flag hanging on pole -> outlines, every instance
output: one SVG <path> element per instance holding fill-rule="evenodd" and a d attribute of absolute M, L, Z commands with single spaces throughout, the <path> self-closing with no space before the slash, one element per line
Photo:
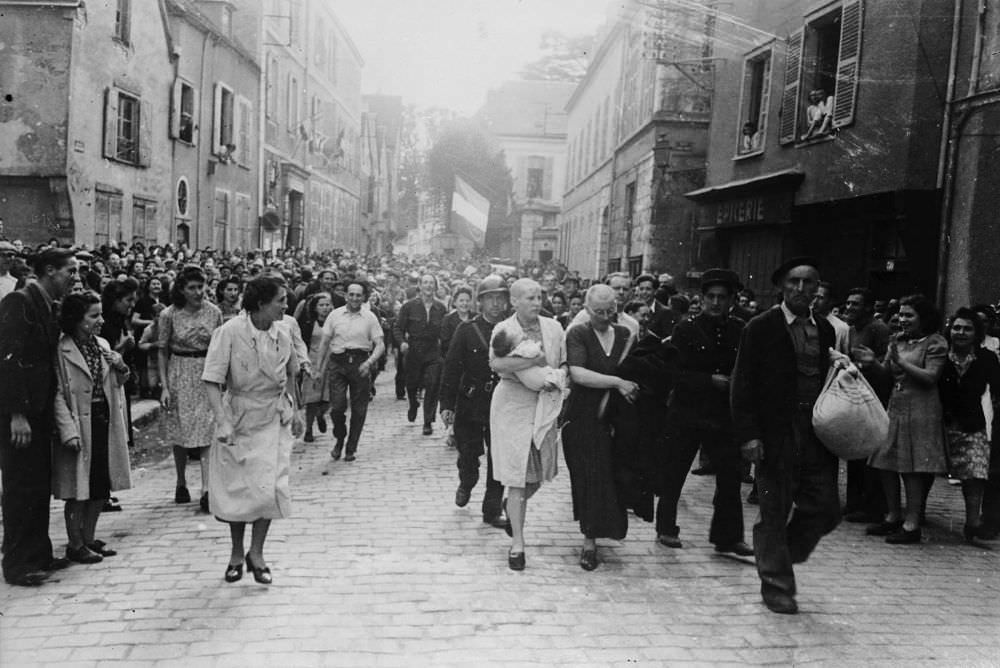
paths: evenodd
<path fill-rule="evenodd" d="M 452 201 L 451 222 L 452 230 L 458 234 L 467 238 L 481 248 L 485 242 L 485 234 L 491 205 L 489 200 L 458 175 L 456 174 Z"/>

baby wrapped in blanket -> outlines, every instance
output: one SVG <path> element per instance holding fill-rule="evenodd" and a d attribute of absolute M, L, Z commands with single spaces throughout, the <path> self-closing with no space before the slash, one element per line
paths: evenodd
<path fill-rule="evenodd" d="M 538 448 L 547 439 L 558 438 L 558 430 L 556 424 L 565 397 L 568 393 L 568 375 L 566 369 L 543 366 L 533 366 L 514 373 L 520 383 L 527 388 L 538 393 L 538 402 L 536 406 L 533 428 L 533 439 Z M 498 357 L 517 357 L 527 359 L 534 359 L 543 353 L 541 345 L 537 342 L 526 337 L 515 343 L 501 330 L 493 338 L 493 352 Z"/>

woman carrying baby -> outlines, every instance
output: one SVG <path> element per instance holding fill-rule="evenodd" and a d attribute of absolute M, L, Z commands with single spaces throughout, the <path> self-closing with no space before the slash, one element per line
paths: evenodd
<path fill-rule="evenodd" d="M 512 541 L 507 563 L 512 570 L 523 570 L 525 566 L 524 541 L 523 533 L 527 501 L 538 489 L 542 482 L 551 480 L 557 474 L 558 432 L 553 413 L 557 416 L 565 383 L 562 367 L 565 360 L 562 327 L 553 319 L 539 316 L 542 301 L 540 285 L 531 279 L 519 279 L 512 284 L 509 295 L 515 313 L 494 328 L 490 353 L 490 366 L 501 379 L 494 393 L 490 407 L 491 454 L 495 478 L 507 488 L 507 511 L 511 527 Z M 528 341 L 535 343 L 537 355 L 529 357 L 532 346 L 523 344 Z"/>

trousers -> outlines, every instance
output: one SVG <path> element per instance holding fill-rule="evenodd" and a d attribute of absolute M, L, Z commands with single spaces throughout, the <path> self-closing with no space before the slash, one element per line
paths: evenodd
<path fill-rule="evenodd" d="M 454 427 L 455 442 L 458 453 L 457 464 L 460 486 L 467 490 L 473 489 L 480 479 L 480 457 L 485 453 L 487 463 L 486 488 L 482 503 L 482 515 L 487 519 L 498 517 L 502 511 L 503 485 L 494 479 L 492 461 L 489 453 L 490 443 L 490 434 L 489 423 L 465 417 L 458 413 L 455 418 Z"/>
<path fill-rule="evenodd" d="M 880 476 L 877 470 L 869 466 L 866 459 L 847 461 L 846 497 L 844 507 L 846 513 L 862 511 L 876 518 L 880 518 L 886 513 L 886 503 Z"/>
<path fill-rule="evenodd" d="M 709 541 L 716 545 L 727 546 L 744 541 L 744 526 L 741 493 L 742 470 L 738 448 L 733 443 L 732 435 L 726 430 L 701 427 L 683 419 L 675 418 L 667 423 L 667 467 L 663 474 L 663 491 L 657 504 L 656 521 L 657 535 L 678 536 L 677 509 L 682 489 L 699 447 L 706 453 L 716 473 L 716 486 L 713 501 L 713 514 L 709 531 Z"/>
<path fill-rule="evenodd" d="M 407 369 L 407 385 L 406 389 L 410 407 L 415 406 L 419 403 L 418 396 L 419 389 L 423 388 L 423 408 L 424 424 L 430 424 L 434 422 L 437 409 L 442 363 L 440 358 L 428 360 L 411 359 L 407 358 L 405 362 Z"/>
<path fill-rule="evenodd" d="M 764 459 L 758 467 L 756 476 L 759 500 L 759 516 L 752 532 L 758 572 L 763 592 L 769 589 L 794 595 L 796 591 L 793 564 L 805 562 L 822 537 L 836 528 L 841 518 L 837 485 L 838 459 L 820 443 L 812 429 L 810 409 L 799 408 L 794 415 L 790 432 L 782 439 L 764 440 Z"/>
<path fill-rule="evenodd" d="M 365 423 L 368 405 L 371 400 L 371 374 L 360 372 L 359 367 L 368 358 L 368 352 L 345 352 L 331 357 L 331 417 L 333 425 L 333 434 L 336 439 L 342 440 L 346 437 L 346 452 L 351 455 L 357 450 L 359 439 Z M 350 426 L 348 431 L 346 413 L 350 406 Z"/>
<path fill-rule="evenodd" d="M 49 512 L 51 492 L 51 438 L 54 418 L 50 411 L 44 415 L 28 418 L 32 433 L 31 443 L 26 448 L 15 448 L 11 442 L 10 415 L 0 415 L 0 470 L 2 474 L 2 496 L 0 502 L 3 516 L 2 569 L 5 579 L 12 580 L 30 572 L 42 569 L 53 560 L 53 550 L 49 534 Z"/>

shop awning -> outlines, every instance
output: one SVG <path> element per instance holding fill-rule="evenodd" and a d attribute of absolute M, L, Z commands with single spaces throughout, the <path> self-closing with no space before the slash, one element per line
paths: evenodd
<path fill-rule="evenodd" d="M 794 169 L 787 169 L 745 179 L 730 181 L 723 184 L 706 187 L 685 193 L 685 197 L 697 200 L 708 200 L 725 197 L 732 197 L 742 193 L 755 191 L 765 188 L 769 189 L 780 187 L 797 188 L 805 178 L 804 172 Z"/>

